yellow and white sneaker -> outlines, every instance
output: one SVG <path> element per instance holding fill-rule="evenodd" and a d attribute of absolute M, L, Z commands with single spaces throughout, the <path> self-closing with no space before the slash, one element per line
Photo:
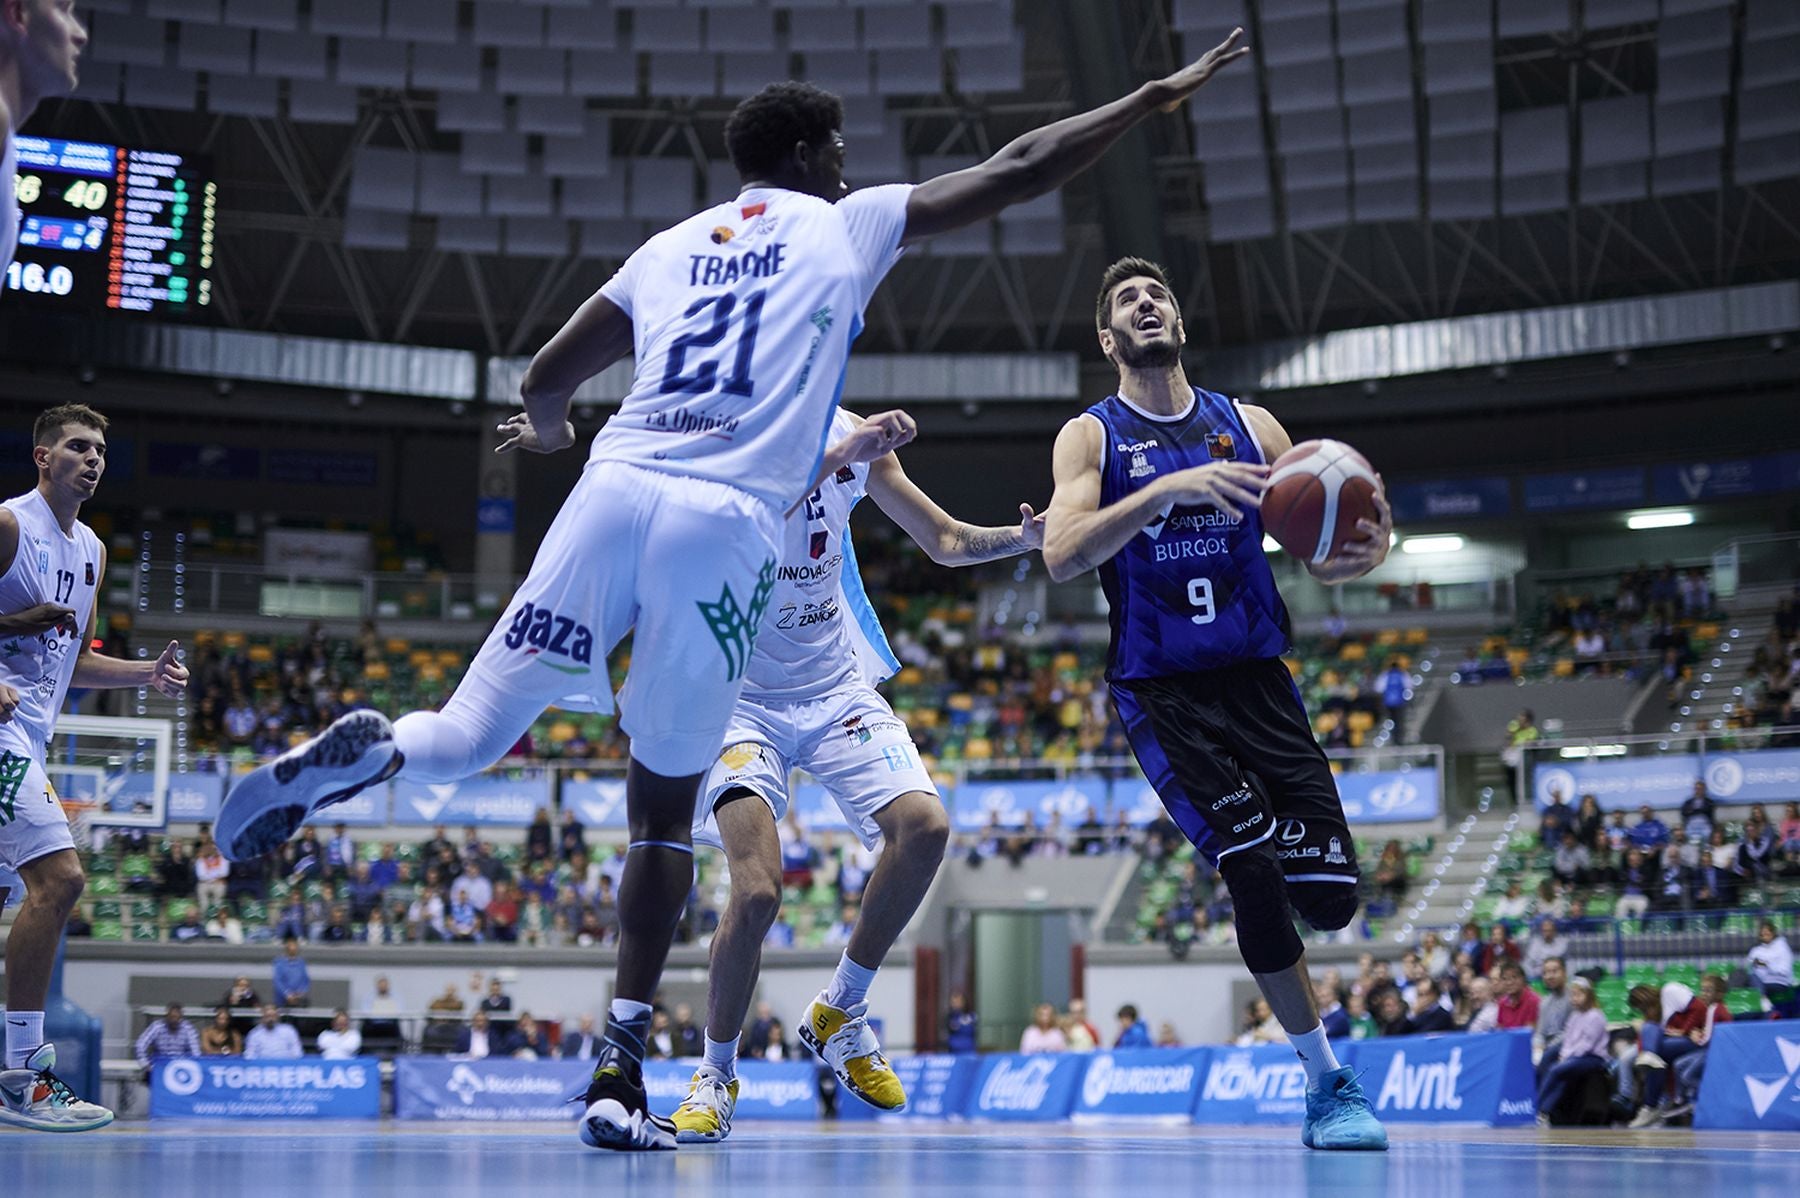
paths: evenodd
<path fill-rule="evenodd" d="M 905 1109 L 907 1100 L 903 1086 L 882 1053 L 877 1038 L 867 1022 L 868 1003 L 858 1003 L 845 1010 L 829 1006 L 822 992 L 808 1007 L 799 1029 L 800 1038 L 814 1054 L 831 1068 L 843 1086 L 865 1102 L 881 1110 L 898 1111 Z"/>
<path fill-rule="evenodd" d="M 688 1094 L 671 1118 L 677 1130 L 677 1141 L 681 1143 L 720 1142 L 729 1136 L 740 1085 L 739 1079 L 733 1078 L 728 1082 L 715 1070 L 702 1066 L 693 1076 Z"/>

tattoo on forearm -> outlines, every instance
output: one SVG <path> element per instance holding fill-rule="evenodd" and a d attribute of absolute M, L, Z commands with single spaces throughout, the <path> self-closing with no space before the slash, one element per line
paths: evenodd
<path fill-rule="evenodd" d="M 1023 546 L 1017 530 L 998 528 L 980 528 L 961 523 L 957 528 L 952 543 L 952 552 L 955 557 L 975 561 L 985 561 L 1018 553 Z"/>

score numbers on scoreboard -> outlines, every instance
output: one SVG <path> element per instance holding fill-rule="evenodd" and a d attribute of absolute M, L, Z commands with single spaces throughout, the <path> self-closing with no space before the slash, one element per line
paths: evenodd
<path fill-rule="evenodd" d="M 182 154 L 76 141 L 18 136 L 15 193 L 20 213 L 18 249 L 3 279 L 7 290 L 75 308 L 97 308 L 169 315 L 195 312 L 211 304 L 218 192 L 204 161 Z"/>

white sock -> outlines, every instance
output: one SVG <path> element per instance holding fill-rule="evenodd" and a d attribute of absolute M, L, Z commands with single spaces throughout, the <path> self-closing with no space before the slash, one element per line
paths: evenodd
<path fill-rule="evenodd" d="M 725 1041 L 716 1041 L 704 1033 L 704 1065 L 720 1074 L 728 1082 L 736 1077 L 735 1068 L 739 1042 L 736 1037 Z"/>
<path fill-rule="evenodd" d="M 609 1005 L 609 1017 L 623 1024 L 630 1024 L 637 1021 L 647 1021 L 652 1012 L 652 1003 L 620 998 L 614 998 Z"/>
<path fill-rule="evenodd" d="M 10 1069 L 23 1068 L 28 1057 L 43 1043 L 44 1011 L 17 1011 L 7 1010 L 6 1015 L 5 1058 L 4 1067 Z"/>
<path fill-rule="evenodd" d="M 865 967 L 853 961 L 846 950 L 841 957 L 831 982 L 826 991 L 825 1000 L 827 1005 L 843 1010 L 863 1001 L 878 969 Z"/>
<path fill-rule="evenodd" d="M 1321 1024 L 1316 1025 L 1312 1030 L 1300 1034 L 1289 1033 L 1288 1037 L 1307 1074 L 1309 1088 L 1318 1086 L 1323 1075 L 1340 1067 Z"/>

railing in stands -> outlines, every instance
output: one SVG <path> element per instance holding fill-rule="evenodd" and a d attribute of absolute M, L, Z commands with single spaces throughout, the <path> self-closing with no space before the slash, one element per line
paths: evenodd
<path fill-rule="evenodd" d="M 1713 585 L 1715 593 L 1722 598 L 1734 598 L 1741 589 L 1800 584 L 1800 533 L 1786 533 L 1737 539 L 1715 550 L 1712 556 Z"/>
<path fill-rule="evenodd" d="M 1746 952 L 1758 942 L 1757 928 L 1764 919 L 1774 923 L 1778 934 L 1787 937 L 1791 944 L 1800 944 L 1800 908 L 1752 908 L 1665 910 L 1648 912 L 1637 918 L 1606 917 L 1585 919 L 1579 929 L 1568 933 L 1570 945 L 1567 957 L 1572 970 L 1600 964 L 1622 977 L 1633 964 L 1725 963 L 1744 968 Z"/>

